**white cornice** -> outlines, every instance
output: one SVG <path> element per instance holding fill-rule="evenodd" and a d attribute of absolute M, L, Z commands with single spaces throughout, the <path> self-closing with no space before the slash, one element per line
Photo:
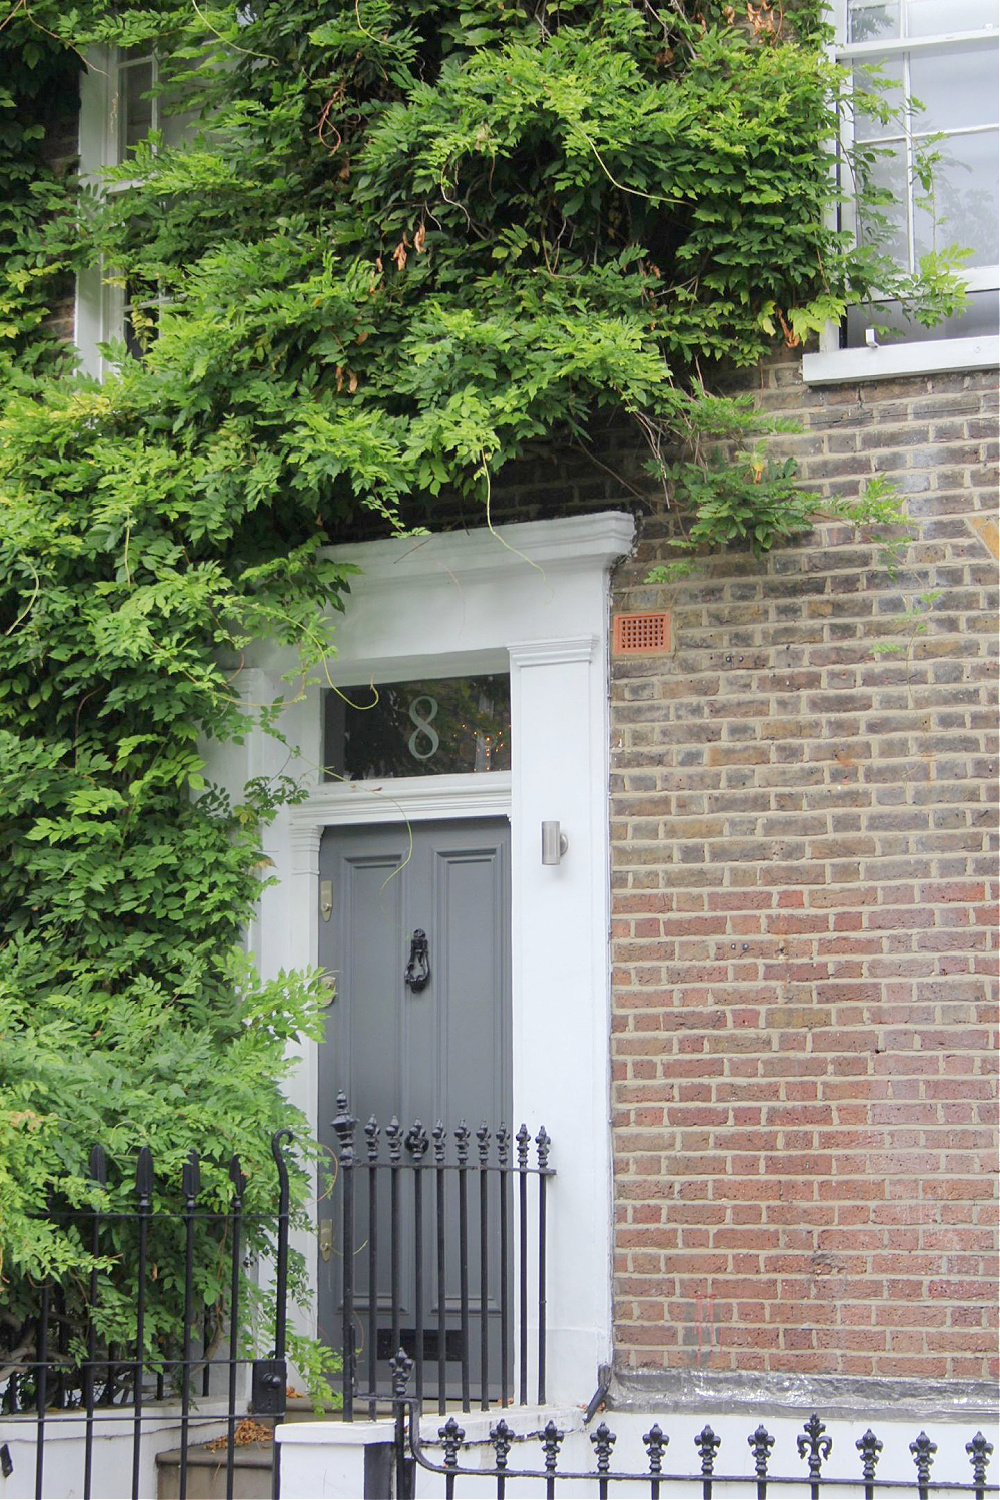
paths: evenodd
<path fill-rule="evenodd" d="M 465 532 L 452 532 L 325 548 L 324 555 L 336 561 L 354 565 L 363 571 L 365 588 L 394 587 L 451 572 L 461 576 L 506 573 L 533 567 L 542 569 L 586 564 L 605 568 L 631 550 L 635 526 L 633 517 L 625 512 L 613 511 L 546 521 L 520 523 Z"/>

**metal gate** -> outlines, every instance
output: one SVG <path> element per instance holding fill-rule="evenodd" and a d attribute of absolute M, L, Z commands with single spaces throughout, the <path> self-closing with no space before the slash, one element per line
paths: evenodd
<path fill-rule="evenodd" d="M 493 1132 L 485 1121 L 473 1133 L 464 1120 L 449 1132 L 439 1120 L 429 1132 L 418 1119 L 406 1130 L 394 1116 L 382 1127 L 373 1114 L 362 1127 L 363 1146 L 345 1094 L 339 1094 L 332 1129 L 339 1147 L 330 1219 L 321 1219 L 320 1250 L 333 1271 L 343 1363 L 343 1420 L 352 1421 L 360 1406 L 369 1420 L 388 1412 L 394 1392 L 393 1361 L 400 1350 L 413 1358 L 417 1402 L 433 1401 L 443 1415 L 450 1399 L 466 1410 L 546 1401 L 547 1292 L 547 1188 L 556 1171 L 549 1162 L 553 1142 L 543 1125 L 533 1138 L 525 1123 L 514 1136 L 503 1123 Z M 403 1291 L 404 1279 L 415 1293 L 408 1303 Z"/>
<path fill-rule="evenodd" d="M 5 1481 L 26 1468 L 3 1493 L 33 1494 L 38 1500 L 54 1490 L 45 1482 L 57 1456 L 62 1473 L 50 1476 L 55 1487 L 71 1484 L 85 1499 L 129 1492 L 133 1500 L 156 1491 L 148 1483 L 157 1448 L 177 1448 L 175 1495 L 187 1500 L 193 1443 L 211 1435 L 216 1467 L 225 1469 L 226 1496 L 232 1500 L 238 1451 L 248 1425 L 270 1451 L 272 1500 L 280 1498 L 279 1448 L 270 1438 L 287 1405 L 285 1348 L 289 1212 L 288 1152 L 293 1133 L 283 1129 L 271 1141 L 277 1189 L 270 1212 L 248 1212 L 244 1206 L 246 1179 L 235 1156 L 229 1164 L 230 1196 L 225 1205 L 205 1200 L 198 1157 L 191 1152 L 177 1183 L 154 1183 L 154 1162 L 148 1146 L 135 1159 L 134 1205 L 127 1210 L 63 1208 L 54 1193 L 46 1219 L 90 1255 L 89 1275 L 44 1280 L 36 1289 L 34 1304 L 6 1337 L 14 1346 L 0 1354 L 0 1473 Z M 265 1244 L 274 1269 L 266 1359 L 246 1344 L 246 1259 L 248 1243 Z M 93 1148 L 88 1173 L 95 1203 L 105 1200 L 109 1166 L 102 1148 Z M 112 1310 L 127 1321 L 128 1336 L 117 1340 L 106 1336 Z"/>

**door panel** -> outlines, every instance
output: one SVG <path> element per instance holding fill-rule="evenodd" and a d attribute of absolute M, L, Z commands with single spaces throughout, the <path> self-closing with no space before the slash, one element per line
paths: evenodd
<path fill-rule="evenodd" d="M 331 882 L 332 910 L 328 921 L 321 921 L 320 962 L 336 980 L 336 996 L 329 1009 L 325 1042 L 320 1051 L 319 1139 L 332 1150 L 337 1092 L 342 1089 L 358 1122 L 358 1164 L 364 1160 L 362 1128 L 373 1113 L 383 1130 L 395 1114 L 405 1131 L 418 1118 L 429 1134 L 439 1118 L 449 1131 L 448 1161 L 454 1161 L 453 1131 L 463 1118 L 471 1129 L 470 1162 L 477 1158 L 475 1131 L 484 1119 L 492 1131 L 511 1117 L 509 824 L 502 819 L 328 831 L 321 846 L 320 878 Z M 380 1385 L 387 1375 L 390 1300 L 388 1184 L 383 1181 L 377 1216 L 377 1319 L 370 1319 L 368 1304 L 368 1172 L 355 1171 L 357 1249 L 354 1262 L 359 1349 L 372 1340 L 378 1349 Z M 426 1394 L 435 1394 L 438 1322 L 434 1172 L 423 1172 L 422 1280 Z M 457 1174 L 448 1172 L 446 1206 L 447 1388 L 454 1393 L 460 1356 Z M 413 1189 L 406 1172 L 400 1200 L 400 1293 L 403 1343 L 412 1342 L 415 1320 Z M 470 1361 L 478 1372 L 480 1291 L 478 1182 L 470 1172 Z M 320 1263 L 320 1331 L 335 1348 L 341 1346 L 340 1266 L 335 1257 Z M 405 987 L 404 972 L 416 928 L 427 934 L 430 980 L 418 993 Z M 488 1265 L 488 1304 L 495 1330 L 490 1336 L 491 1384 L 499 1384 L 499 1279 L 496 1264 Z M 494 1246 L 499 1236 L 498 1209 L 490 1204 L 489 1237 Z M 320 1218 L 339 1213 L 336 1195 L 320 1207 Z M 367 1385 L 367 1353 L 359 1359 L 360 1387 Z"/>

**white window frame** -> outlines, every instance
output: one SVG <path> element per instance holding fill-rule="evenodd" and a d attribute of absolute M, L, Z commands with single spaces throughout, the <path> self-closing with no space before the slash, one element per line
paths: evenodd
<path fill-rule="evenodd" d="M 803 354 L 802 375 L 807 384 L 845 383 L 893 376 L 1000 367 L 1000 335 L 919 340 L 869 347 L 841 348 L 839 326 L 831 323 L 821 332 L 819 352 Z M 973 41 L 992 40 L 1000 44 L 1000 33 L 992 28 L 938 33 L 925 37 L 882 38 L 860 43 L 847 43 L 847 0 L 832 0 L 832 17 L 838 39 L 830 54 L 839 63 L 933 50 Z M 1000 266 L 973 267 L 964 273 L 968 291 L 987 291 L 1000 288 Z"/>
<path fill-rule="evenodd" d="M 79 154 L 81 183 L 102 193 L 126 191 L 131 184 L 126 180 L 109 185 L 103 180 L 103 170 L 121 163 L 119 125 L 124 92 L 121 75 L 139 60 L 127 61 L 116 47 L 100 47 L 89 50 L 80 83 Z M 88 268 L 77 276 L 74 309 L 74 338 L 84 372 L 102 380 L 110 366 L 98 346 L 124 337 L 126 305 L 124 288 L 108 280 L 104 264 Z M 160 130 L 160 101 L 155 92 L 152 99 L 151 130 Z M 151 48 L 153 87 L 159 82 L 157 59 Z"/>

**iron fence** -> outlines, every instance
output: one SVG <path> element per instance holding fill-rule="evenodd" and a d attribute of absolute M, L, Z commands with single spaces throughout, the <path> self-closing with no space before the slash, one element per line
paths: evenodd
<path fill-rule="evenodd" d="M 35 1307 L 18 1320 L 11 1347 L 0 1353 L 0 1420 L 0 1471 L 5 1479 L 13 1472 L 12 1445 L 19 1448 L 33 1428 L 34 1495 L 41 1500 L 45 1489 L 46 1440 L 59 1425 L 83 1429 L 82 1473 L 74 1483 L 84 1500 L 111 1493 L 95 1459 L 95 1436 L 130 1425 L 130 1492 L 133 1500 L 139 1500 L 143 1434 L 165 1426 L 179 1433 L 179 1496 L 187 1500 L 190 1436 L 209 1427 L 225 1427 L 219 1462 L 225 1464 L 227 1500 L 232 1500 L 238 1425 L 250 1412 L 280 1421 L 286 1405 L 285 1345 L 289 1214 L 289 1182 L 286 1152 L 294 1137 L 283 1129 L 271 1141 L 278 1186 L 276 1209 L 266 1214 L 245 1211 L 246 1180 L 236 1157 L 229 1164 L 232 1198 L 224 1211 L 204 1206 L 199 1159 L 193 1151 L 183 1167 L 179 1210 L 154 1205 L 154 1161 L 147 1146 L 136 1157 L 133 1210 L 61 1208 L 53 1199 L 46 1218 L 89 1251 L 91 1268 L 85 1282 L 46 1280 L 38 1287 Z M 265 1231 L 274 1255 L 274 1348 L 267 1360 L 241 1354 L 240 1335 L 244 1261 L 248 1232 Z M 226 1293 L 209 1306 L 196 1294 L 196 1246 L 204 1247 L 206 1234 L 225 1264 Z M 128 1345 L 105 1337 L 101 1315 L 123 1292 L 113 1270 L 127 1259 L 129 1295 L 135 1295 Z M 102 1148 L 94 1147 L 89 1160 L 89 1180 L 98 1191 L 108 1185 L 108 1164 Z M 158 1259 L 169 1245 L 184 1273 L 181 1283 L 161 1277 Z M 279 1453 L 275 1444 L 272 1486 L 274 1500 L 280 1497 Z M 219 1398 L 218 1411 L 198 1411 L 198 1398 Z M 163 1328 L 176 1326 L 180 1312 L 179 1336 L 165 1337 Z M 248 1407 L 243 1390 L 249 1382 L 251 1398 Z M 159 1405 L 172 1396 L 172 1410 Z"/>
<path fill-rule="evenodd" d="M 413 1357 L 415 1399 L 435 1398 L 441 1415 L 453 1397 L 467 1413 L 474 1403 L 487 1411 L 493 1402 L 527 1404 L 533 1390 L 539 1404 L 546 1400 L 547 1182 L 555 1173 L 549 1163 L 551 1140 L 543 1126 L 533 1139 L 523 1123 L 514 1138 L 503 1124 L 493 1134 L 485 1121 L 473 1135 L 464 1121 L 450 1135 L 439 1120 L 429 1134 L 419 1120 L 406 1131 L 394 1116 L 383 1131 L 374 1114 L 363 1127 L 363 1147 L 357 1142 L 357 1123 L 342 1092 L 332 1126 L 339 1146 L 339 1341 L 343 1350 L 343 1418 L 352 1421 L 358 1404 L 374 1419 L 380 1404 L 392 1398 L 391 1359 L 400 1348 Z"/>
<path fill-rule="evenodd" d="M 492 1450 L 493 1465 L 463 1465 L 463 1455 L 474 1450 L 458 1420 L 450 1415 L 437 1432 L 440 1457 L 434 1458 L 420 1432 L 421 1403 L 407 1395 L 413 1364 L 401 1349 L 392 1363 L 394 1382 L 394 1442 L 398 1500 L 413 1500 L 416 1468 L 442 1477 L 445 1500 L 456 1500 L 460 1480 L 473 1481 L 472 1494 L 483 1495 L 483 1482 L 493 1480 L 497 1500 L 505 1500 L 507 1485 L 519 1480 L 532 1483 L 531 1495 L 554 1500 L 560 1487 L 571 1486 L 575 1495 L 583 1483 L 601 1500 L 608 1500 L 612 1485 L 629 1484 L 659 1500 L 671 1493 L 711 1500 L 717 1490 L 729 1500 L 767 1500 L 769 1489 L 777 1495 L 790 1490 L 820 1500 L 823 1490 L 856 1500 L 875 1500 L 876 1493 L 914 1494 L 918 1500 L 930 1500 L 931 1494 L 946 1491 L 983 1500 L 998 1493 L 998 1485 L 987 1482 L 987 1470 L 994 1448 L 980 1430 L 964 1444 L 970 1468 L 963 1474 L 933 1475 L 937 1445 L 922 1430 L 908 1445 L 915 1471 L 908 1479 L 880 1478 L 877 1471 L 884 1443 L 870 1428 L 856 1442 L 855 1472 L 834 1474 L 824 1469 L 833 1451 L 833 1440 L 820 1416 L 813 1412 L 796 1438 L 796 1449 L 803 1466 L 798 1474 L 772 1472 L 770 1462 L 775 1439 L 762 1422 L 745 1438 L 754 1465 L 751 1474 L 717 1465 L 722 1439 L 707 1423 L 693 1439 L 699 1467 L 686 1468 L 682 1458 L 673 1472 L 664 1462 L 671 1438 L 657 1421 L 641 1436 L 646 1460 L 644 1469 L 623 1470 L 611 1467 L 618 1437 L 603 1420 L 588 1437 L 595 1454 L 592 1468 L 560 1467 L 560 1452 L 567 1436 L 551 1419 L 539 1433 L 518 1434 L 502 1416 L 490 1429 L 488 1443 Z M 511 1461 L 512 1450 L 523 1447 L 538 1454 L 538 1463 Z"/>

